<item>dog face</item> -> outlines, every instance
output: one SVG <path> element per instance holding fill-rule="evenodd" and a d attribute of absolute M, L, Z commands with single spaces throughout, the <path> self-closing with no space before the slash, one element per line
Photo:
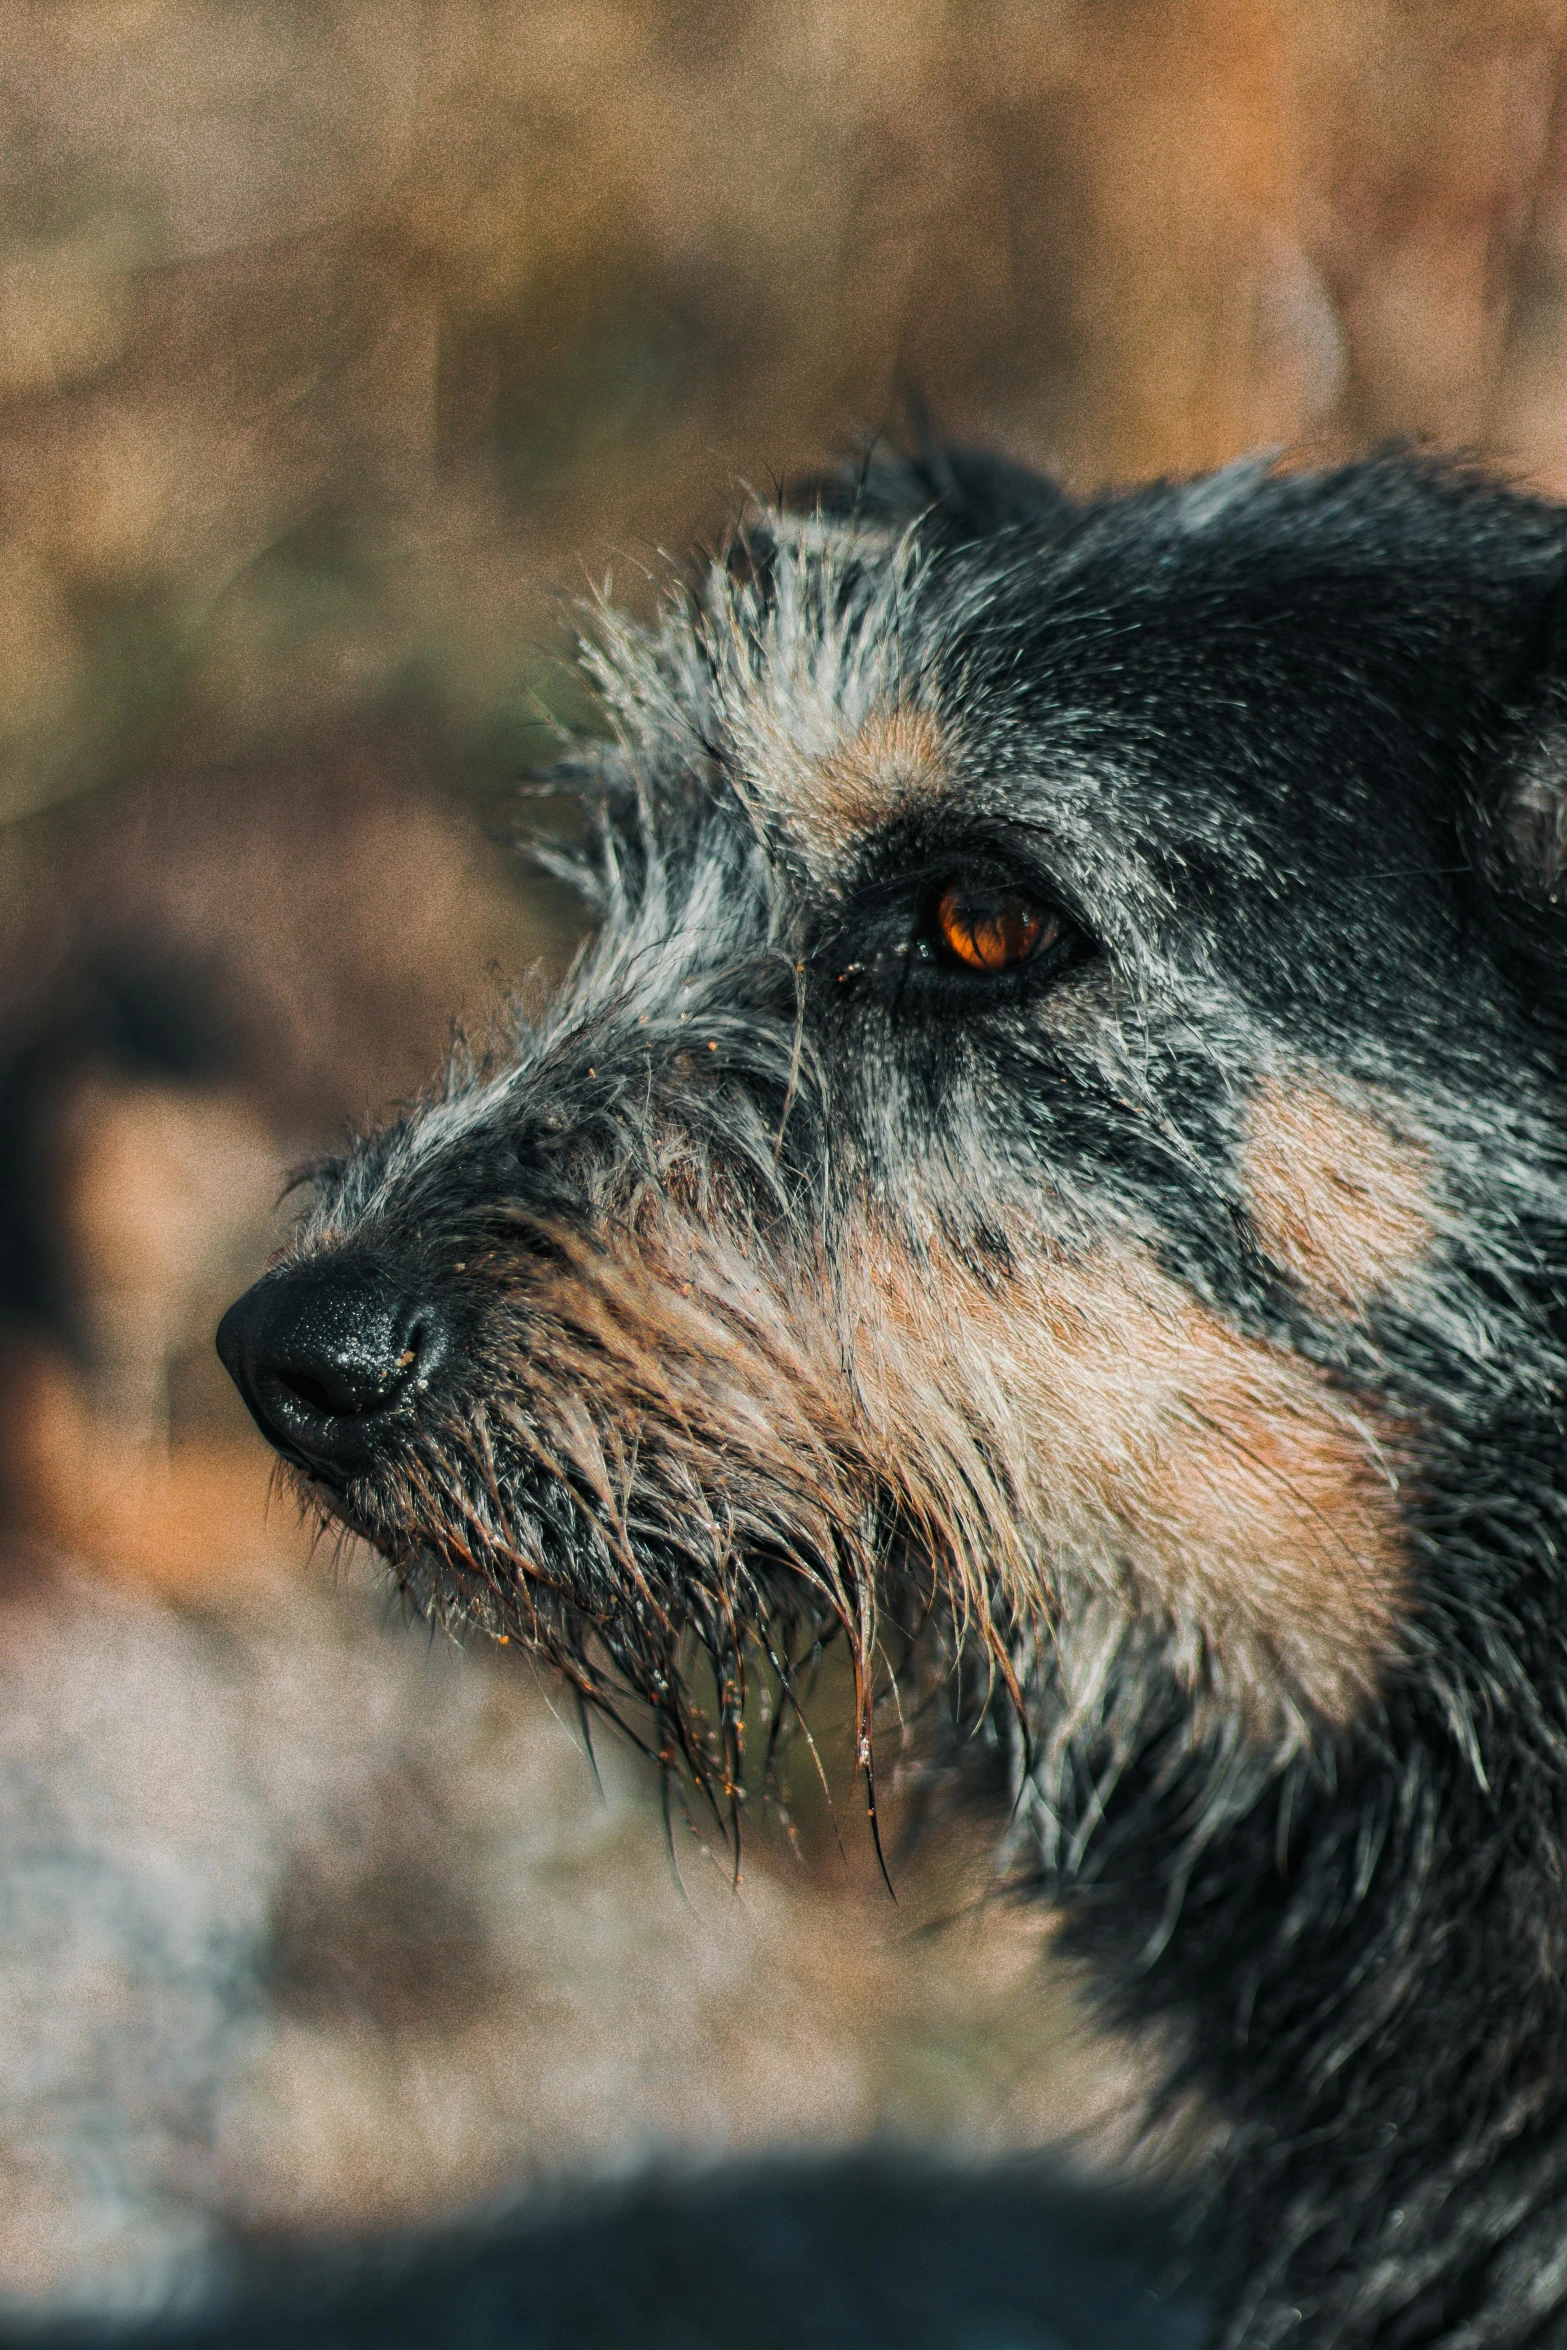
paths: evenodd
<path fill-rule="evenodd" d="M 422 1602 L 537 1643 L 598 1697 L 630 1686 L 654 1706 L 664 1751 L 733 1789 L 748 1657 L 779 1675 L 829 1627 L 847 1628 L 867 1688 L 879 1614 L 935 1613 L 989 1648 L 1004 1679 L 1044 1672 L 1068 1724 L 1118 1701 L 1127 1656 L 1179 1696 L 1191 1722 L 1277 1756 L 1354 1720 L 1410 1671 L 1451 1673 L 1457 1616 L 1485 1616 L 1501 1566 L 1484 1532 L 1497 1430 L 1549 1412 L 1560 1365 L 1542 1237 L 1561 1223 L 1553 1023 L 1525 976 L 1556 915 L 1556 739 L 1550 692 L 1562 528 L 1551 510 L 1406 460 L 1286 477 L 1256 467 L 1082 507 L 999 464 L 953 459 L 941 470 L 890 467 L 799 517 L 771 516 L 647 632 L 607 617 L 591 661 L 611 732 L 572 763 L 595 833 L 578 866 L 600 924 L 565 991 L 482 1066 L 459 1060 L 438 1093 L 323 1172 L 294 1249 L 227 1318 L 219 1343 L 264 1429 L 330 1512 L 371 1538 Z"/>

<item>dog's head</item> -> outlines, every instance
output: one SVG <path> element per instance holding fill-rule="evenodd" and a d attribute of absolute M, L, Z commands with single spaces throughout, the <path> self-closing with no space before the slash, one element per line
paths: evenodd
<path fill-rule="evenodd" d="M 1564 560 L 1561 516 L 1466 476 L 1395 458 L 1316 476 L 1254 467 L 1081 506 L 999 463 L 962 458 L 872 471 L 850 491 L 760 522 L 648 631 L 606 616 L 591 656 L 610 735 L 575 758 L 598 932 L 548 1011 L 324 1172 L 294 1248 L 227 1318 L 219 1343 L 265 1431 L 329 1510 L 369 1536 L 420 1599 L 540 1645 L 597 1695 L 628 1684 L 653 1704 L 668 1749 L 733 1782 L 748 1656 L 777 1669 L 838 1624 L 867 1664 L 880 1609 L 935 1611 L 1015 1678 L 1049 1649 L 1068 1717 L 1108 1704 L 1130 1647 L 1204 1720 L 1276 1753 L 1353 1720 L 1421 1660 L 1451 1687 L 1482 1651 L 1519 1538 L 1503 1467 L 1557 1411 L 1556 1262 L 1564 1214 L 1556 1013 L 1535 975 L 1552 967 L 1567 752 L 1552 700 Z"/>

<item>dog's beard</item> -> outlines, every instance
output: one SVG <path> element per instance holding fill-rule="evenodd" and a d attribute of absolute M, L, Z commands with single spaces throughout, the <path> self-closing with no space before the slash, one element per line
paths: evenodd
<path fill-rule="evenodd" d="M 737 1848 L 742 1804 L 769 1798 L 824 1657 L 833 1648 L 847 1656 L 864 1728 L 856 1743 L 861 1765 L 871 1769 L 870 1717 L 894 1670 L 879 1654 L 860 1563 L 837 1549 L 810 1556 L 800 1548 L 798 1496 L 781 1496 L 774 1529 L 767 1528 L 754 1485 L 748 1498 L 749 1539 L 742 1543 L 712 1495 L 695 1496 L 681 1477 L 634 1480 L 608 1497 L 577 1473 L 541 1466 L 539 1432 L 520 1444 L 514 1420 L 498 1438 L 474 1412 L 457 1457 L 422 1440 L 336 1490 L 311 1479 L 302 1496 L 331 1525 L 374 1546 L 412 1608 L 461 1639 L 485 1637 L 521 1648 L 560 1675 L 583 1709 L 609 1720 L 713 1813 Z M 865 1547 L 886 1554 L 884 1534 Z"/>

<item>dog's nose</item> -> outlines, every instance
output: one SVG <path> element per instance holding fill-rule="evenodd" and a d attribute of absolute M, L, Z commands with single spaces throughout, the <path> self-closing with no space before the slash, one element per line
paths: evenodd
<path fill-rule="evenodd" d="M 265 1276 L 227 1311 L 217 1331 L 217 1351 L 263 1433 L 282 1453 L 311 1470 L 351 1472 L 369 1465 L 390 1424 L 423 1388 L 446 1350 L 448 1332 L 440 1313 L 426 1302 L 412 1302 L 378 1268 L 350 1258 L 327 1255 Z"/>

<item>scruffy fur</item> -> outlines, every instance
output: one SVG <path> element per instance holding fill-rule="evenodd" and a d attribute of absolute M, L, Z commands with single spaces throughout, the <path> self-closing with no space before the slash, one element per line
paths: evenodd
<path fill-rule="evenodd" d="M 1230 2342 L 1502 2346 L 1567 2339 L 1567 1462 L 1562 1441 L 1567 1116 L 1561 1035 L 1567 700 L 1564 515 L 1459 470 L 1396 455 L 1321 474 L 1252 466 L 1082 505 L 1000 461 L 955 455 L 882 465 L 751 528 L 647 629 L 605 613 L 589 658 L 609 728 L 568 763 L 591 836 L 577 867 L 600 923 L 568 986 L 489 1063 L 457 1062 L 442 1091 L 324 1171 L 292 1258 L 371 1267 L 439 1310 L 455 1340 L 428 1387 L 382 1415 L 370 1465 L 313 1488 L 427 1605 L 537 1643 L 594 1699 L 649 1706 L 657 1745 L 731 1808 L 760 1769 L 748 1689 L 784 1711 L 800 1658 L 837 1630 L 858 1660 L 862 1762 L 873 1768 L 878 1659 L 945 1672 L 1014 1758 L 1019 1847 L 1118 2021 L 1146 2025 L 1224 2125 L 1194 2207 Z M 993 974 L 942 961 L 930 908 L 952 879 L 1019 890 L 1058 924 L 1047 954 Z"/>

